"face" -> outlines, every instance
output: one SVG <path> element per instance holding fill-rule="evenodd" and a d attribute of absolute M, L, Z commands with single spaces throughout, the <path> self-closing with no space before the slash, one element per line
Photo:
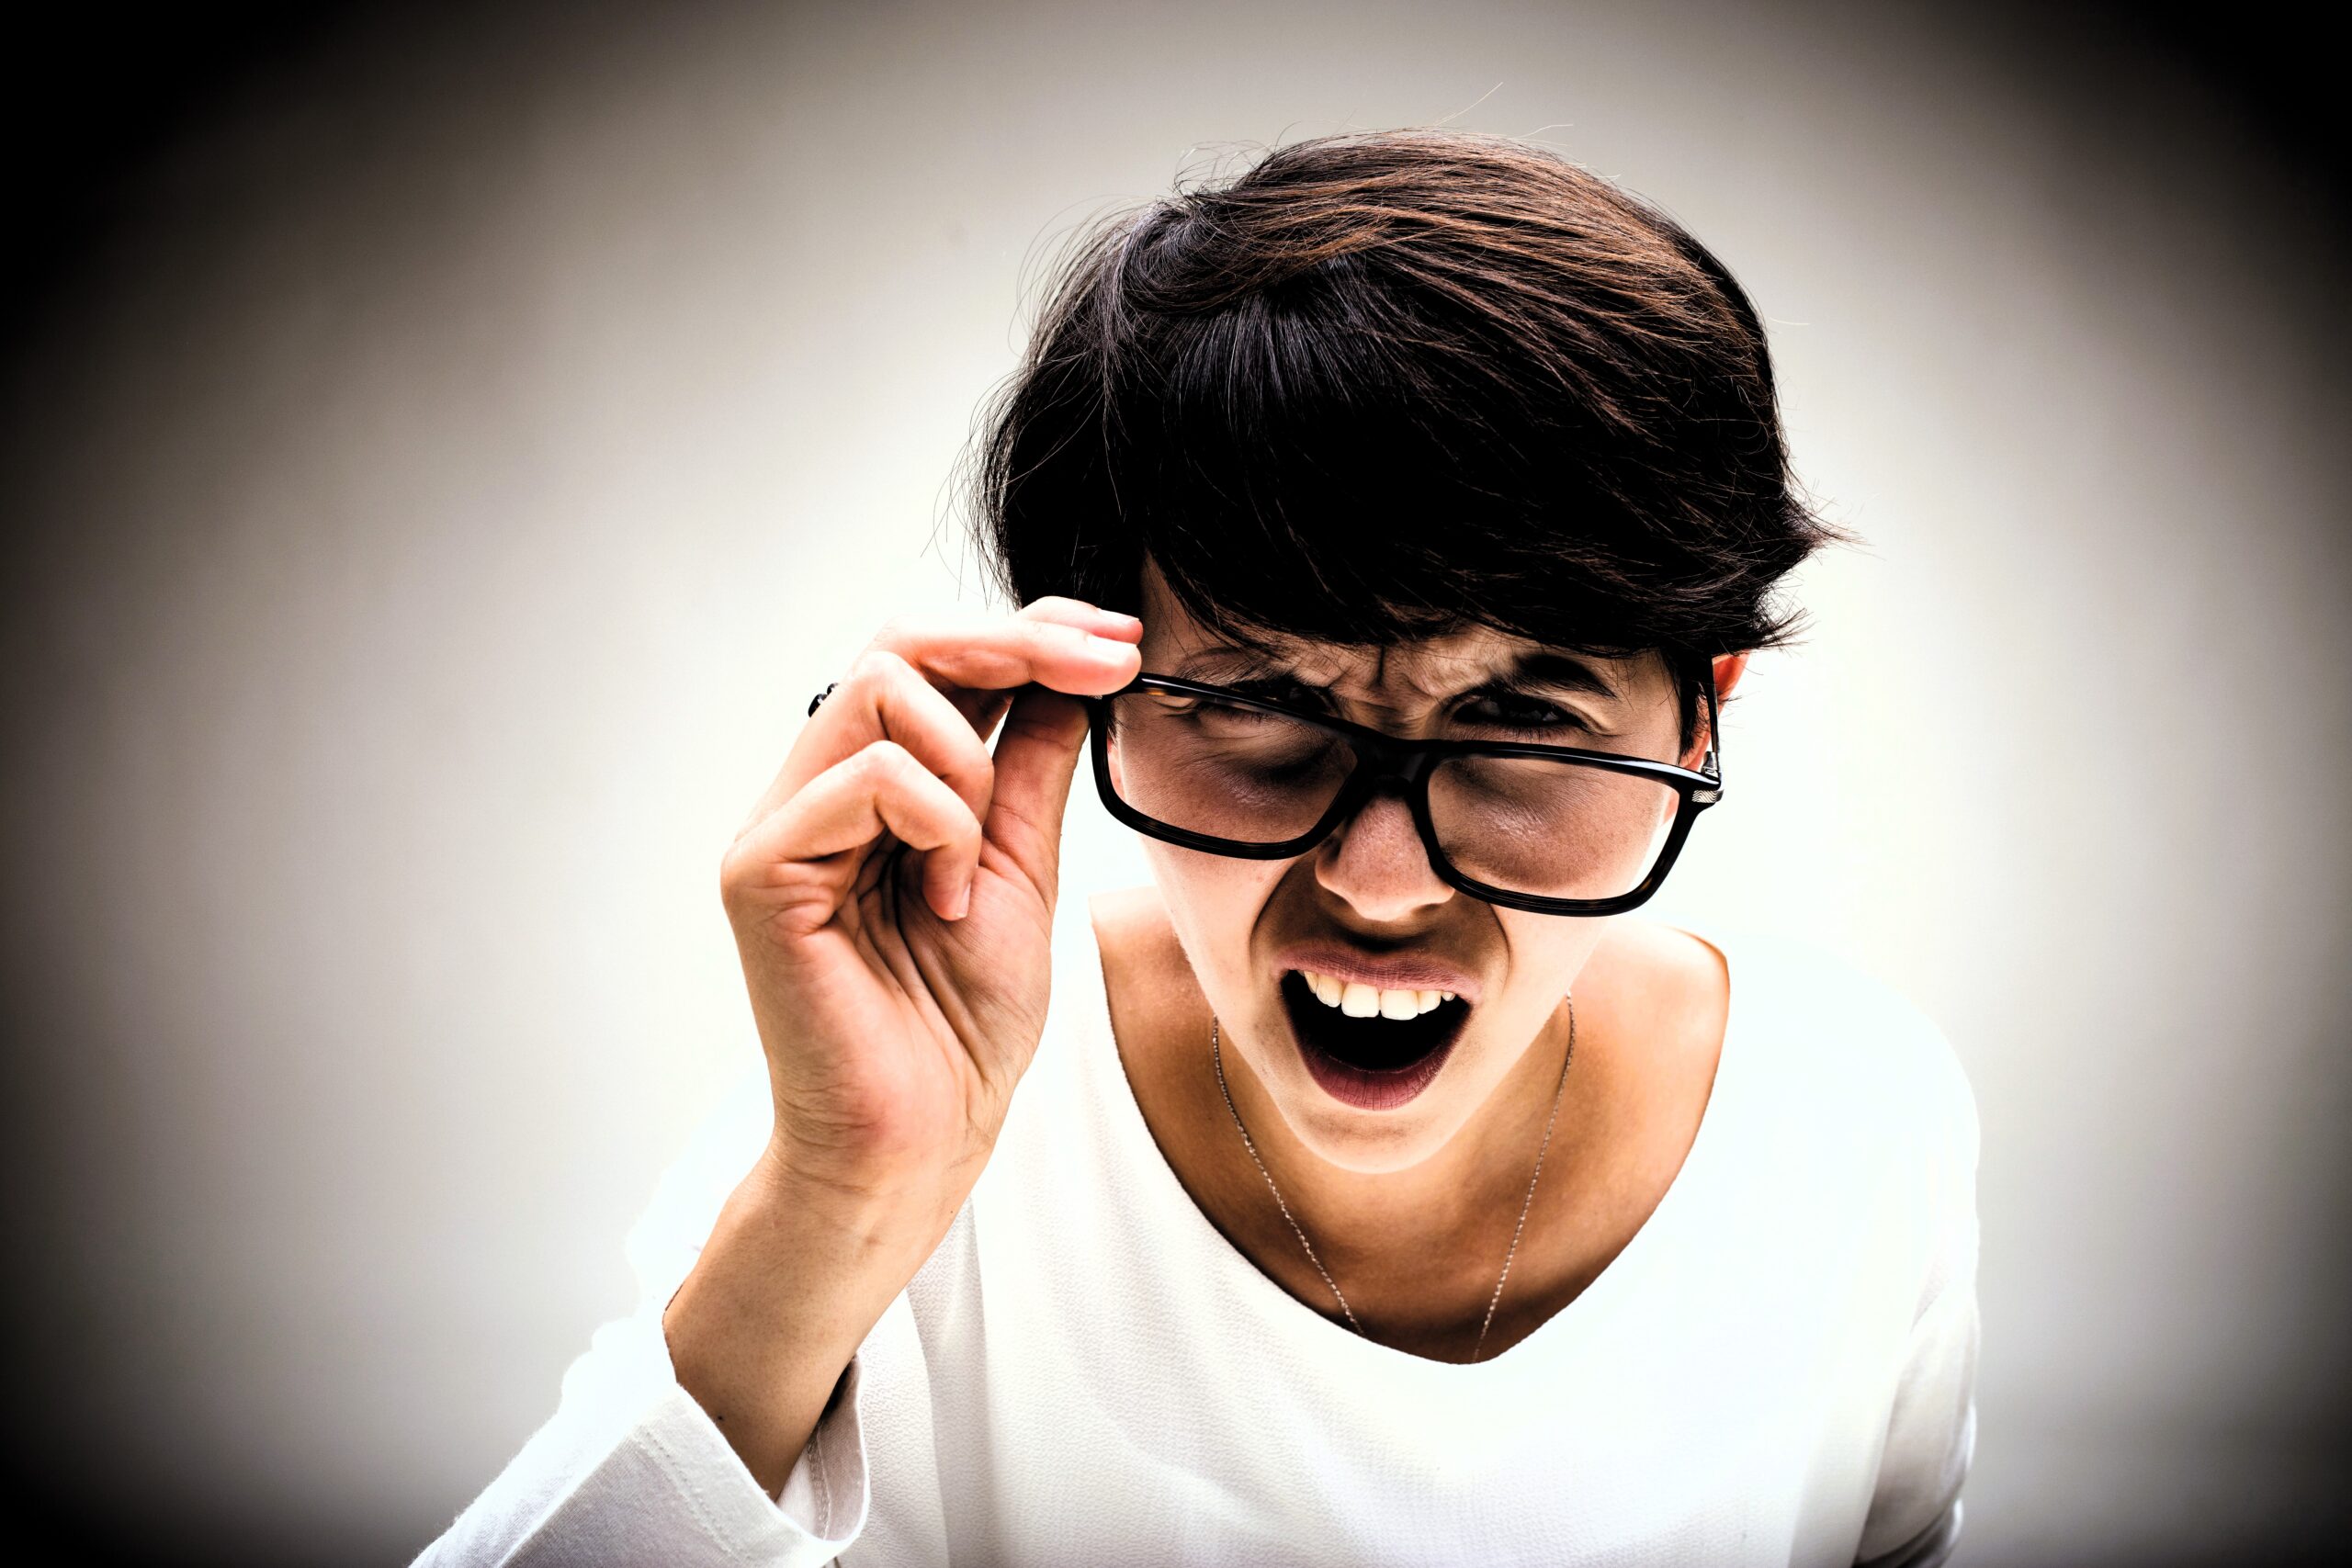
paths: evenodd
<path fill-rule="evenodd" d="M 1405 800 L 1383 791 L 1312 851 L 1288 861 L 1241 860 L 1144 839 L 1156 881 L 1191 967 L 1221 1023 L 1227 1051 L 1242 1055 L 1297 1138 L 1330 1164 L 1367 1173 L 1408 1168 L 1428 1158 L 1467 1125 L 1534 1043 L 1564 1027 L 1563 999 L 1601 938 L 1606 920 L 1502 909 L 1452 887 L 1435 874 Z M 1292 641 L 1271 657 L 1227 644 L 1191 619 L 1148 563 L 1143 579 L 1143 670 L 1229 686 L 1408 738 L 1495 734 L 1494 718 L 1510 720 L 1510 736 L 1696 765 L 1705 739 L 1681 750 L 1677 697 L 1664 659 L 1573 657 L 1613 694 L 1512 673 L 1536 645 L 1484 628 L 1378 649 Z M 1359 1071 L 1310 1043 L 1317 1037 L 1373 1041 L 1385 1029 L 1411 1053 L 1424 1038 L 1439 1042 L 1424 1053 L 1382 1060 L 1380 1071 Z M 1362 1021 L 1327 1007 L 1336 982 L 1384 992 L 1384 1017 Z M 1407 1015 L 1406 992 L 1454 994 L 1422 1019 Z"/>

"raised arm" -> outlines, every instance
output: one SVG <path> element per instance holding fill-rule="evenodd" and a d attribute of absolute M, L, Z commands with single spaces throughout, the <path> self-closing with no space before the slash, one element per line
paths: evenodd
<path fill-rule="evenodd" d="M 533 1562 L 557 1538 L 572 1562 L 653 1547 L 671 1561 L 694 1561 L 696 1541 L 740 1560 L 749 1530 L 763 1562 L 818 1561 L 793 1549 L 810 1537 L 772 1506 L 802 1461 L 860 1346 L 944 1235 L 987 1161 L 1046 1021 L 1061 818 L 1086 726 L 1079 695 L 1115 691 L 1136 671 L 1138 623 L 1069 599 L 1045 599 L 1009 617 L 887 628 L 816 711 L 721 862 L 721 895 L 734 931 L 765 1061 L 773 1124 L 661 1315 L 607 1327 L 608 1343 L 578 1365 L 580 1417 L 552 1422 L 426 1557 L 435 1563 Z M 708 1472 L 719 1439 L 741 1467 L 731 1490 Z M 600 1535 L 628 1535 L 655 1519 L 655 1540 L 600 1545 Z M 745 1500 L 756 1495 L 777 1515 L 773 1533 Z M 535 1506 L 484 1508 L 497 1494 Z"/>

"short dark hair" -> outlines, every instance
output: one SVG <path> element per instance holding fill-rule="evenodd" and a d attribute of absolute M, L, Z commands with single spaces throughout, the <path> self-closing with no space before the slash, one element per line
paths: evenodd
<path fill-rule="evenodd" d="M 1057 592 L 1134 612 L 1148 554 L 1190 615 L 1234 641 L 1262 647 L 1271 634 L 1358 645 L 1389 644 L 1478 624 L 1590 655 L 1662 652 L 1680 691 L 1685 745 L 1693 734 L 1697 684 L 1712 655 L 1790 642 L 1803 615 L 1770 604 L 1774 584 L 1824 542 L 1851 540 L 1802 502 L 1790 474 L 1765 337 L 1754 309 L 1725 266 L 1663 211 L 1545 149 L 1502 137 L 1418 130 L 1321 137 L 1272 150 L 1231 180 L 1199 183 L 1097 224 L 1076 242 L 1051 284 L 1026 359 L 986 413 L 973 457 L 978 533 L 998 582 L 1018 604 Z"/>

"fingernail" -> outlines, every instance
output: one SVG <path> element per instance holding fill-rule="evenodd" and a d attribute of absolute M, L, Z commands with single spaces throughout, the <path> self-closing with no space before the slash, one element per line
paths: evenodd
<path fill-rule="evenodd" d="M 958 891 L 952 904 L 952 914 L 951 919 L 960 920 L 968 914 L 972 893 L 971 884 L 967 882 Z"/>
<path fill-rule="evenodd" d="M 1141 629 L 1142 623 L 1138 617 L 1123 613 L 1105 610 L 1100 613 L 1104 623 L 1114 630 L 1125 632 L 1136 632 Z"/>

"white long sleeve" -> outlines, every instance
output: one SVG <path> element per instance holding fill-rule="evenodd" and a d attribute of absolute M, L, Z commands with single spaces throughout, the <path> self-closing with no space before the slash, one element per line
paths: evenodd
<path fill-rule="evenodd" d="M 1908 1568 L 1927 1568 L 1949 1556 L 1958 1537 L 1961 1492 L 1973 1461 L 1976 1436 L 1975 1386 L 1981 1334 L 1977 1288 L 1979 1234 L 1976 1191 L 1980 1131 L 1973 1100 L 1939 1036 L 1935 1050 L 1924 1054 L 1930 1071 L 1945 1082 L 1929 1100 L 1946 1110 L 1927 1151 L 1935 1250 L 1890 1413 L 1877 1483 L 1859 1548 L 1863 1562 L 1890 1558 Z"/>
<path fill-rule="evenodd" d="M 751 1166 L 766 1131 L 763 1081 L 729 1098 L 663 1182 L 627 1244 L 641 1300 L 635 1314 L 604 1325 L 565 1373 L 558 1409 L 492 1483 L 417 1560 L 418 1568 L 650 1562 L 803 1568 L 833 1561 L 865 1525 L 869 1498 L 861 1417 L 862 1362 L 856 1359 L 777 1497 L 764 1493 L 699 1404 L 677 1383 L 661 1318 L 716 1220 L 717 1205 Z"/>

